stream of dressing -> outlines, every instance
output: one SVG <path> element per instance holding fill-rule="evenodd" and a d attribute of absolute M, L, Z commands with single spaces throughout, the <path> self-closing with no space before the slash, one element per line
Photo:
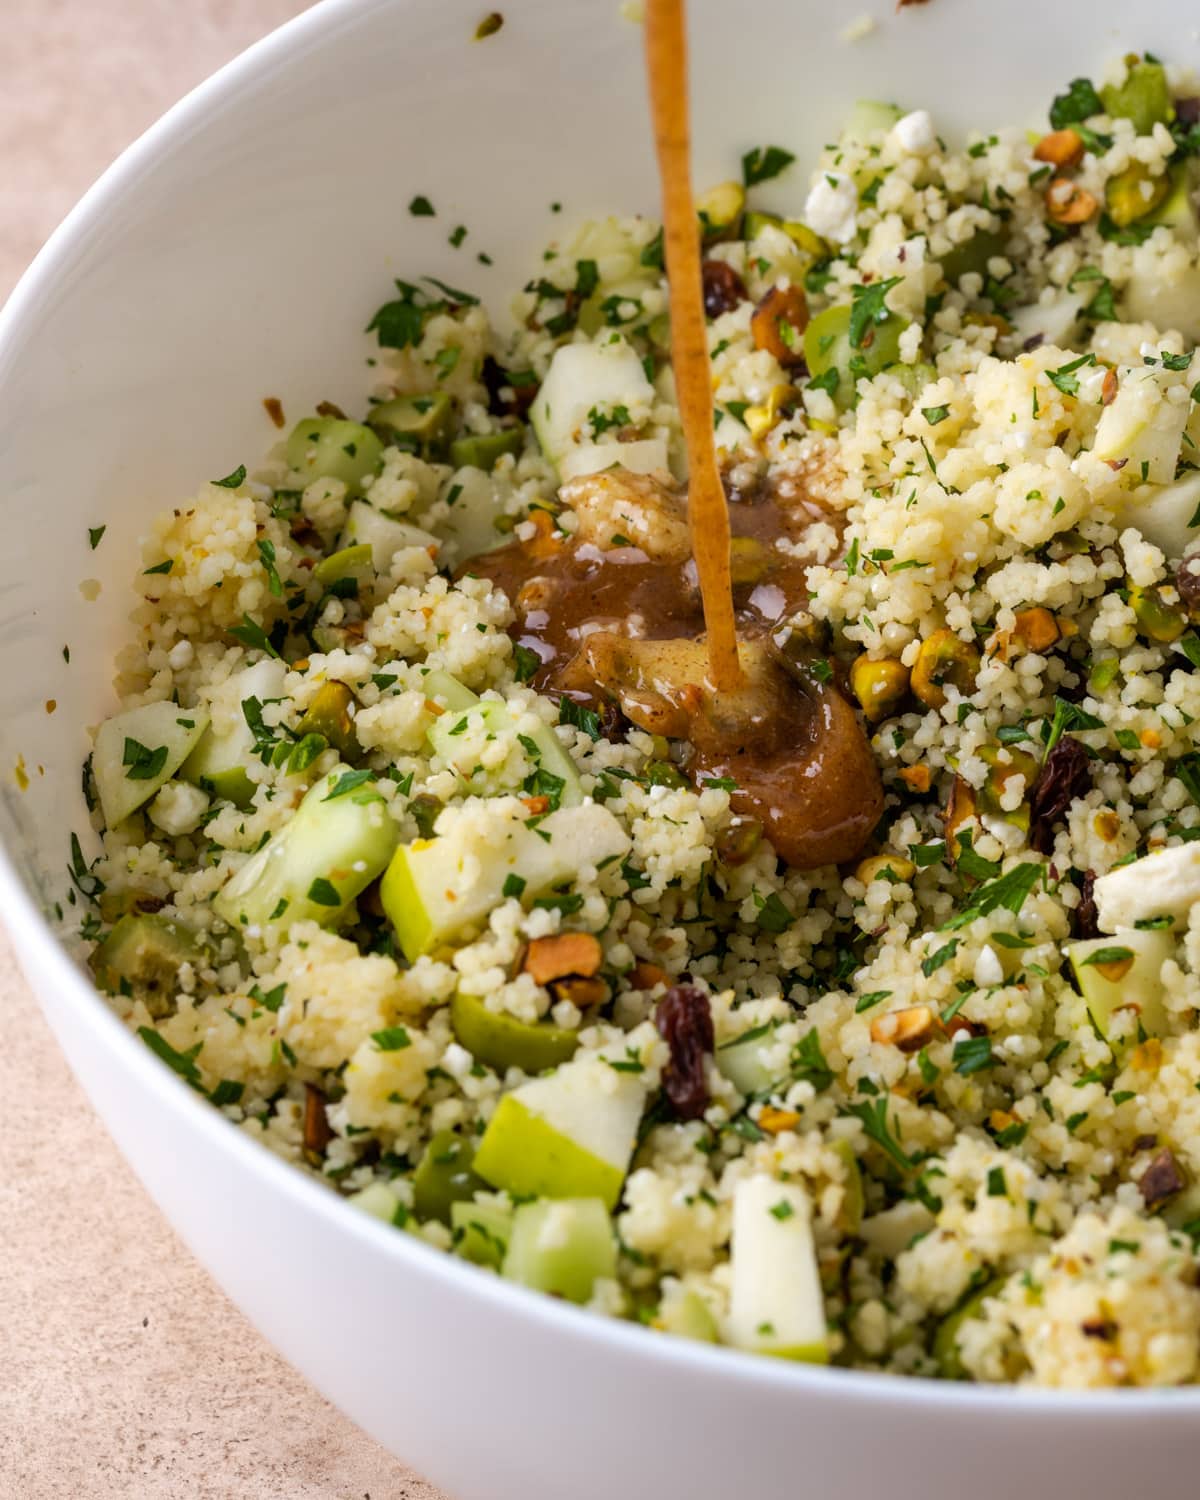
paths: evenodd
<path fill-rule="evenodd" d="M 645 41 L 651 105 L 662 190 L 665 266 L 669 285 L 672 363 L 688 464 L 688 511 L 691 546 L 697 569 L 704 614 L 711 686 L 718 692 L 733 692 L 742 685 L 743 675 L 738 656 L 730 564 L 730 522 L 713 439 L 713 398 L 703 302 L 699 236 L 690 178 L 686 30 L 683 0 L 646 0 Z"/>

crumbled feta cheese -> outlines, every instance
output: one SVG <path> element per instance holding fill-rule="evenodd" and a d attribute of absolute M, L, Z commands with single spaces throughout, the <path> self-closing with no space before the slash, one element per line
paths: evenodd
<path fill-rule="evenodd" d="M 858 193 L 850 177 L 836 173 L 821 173 L 811 188 L 805 204 L 805 221 L 817 233 L 840 244 L 849 241 L 857 231 L 857 219 Z"/>
<path fill-rule="evenodd" d="M 927 155 L 936 148 L 937 141 L 932 119 L 928 111 L 921 109 L 912 112 L 904 116 L 896 123 L 891 132 L 891 138 L 900 149 L 909 155 Z"/>

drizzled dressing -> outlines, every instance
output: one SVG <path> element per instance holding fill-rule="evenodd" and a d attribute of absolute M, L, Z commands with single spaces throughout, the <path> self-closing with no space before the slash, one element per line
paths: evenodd
<path fill-rule="evenodd" d="M 800 869 L 841 862 L 861 852 L 883 811 L 883 790 L 868 740 L 820 650 L 791 628 L 807 604 L 808 528 L 829 514 L 791 482 L 784 493 L 768 482 L 726 498 L 713 443 L 713 407 L 698 229 L 690 179 L 683 0 L 647 0 L 646 51 L 663 195 L 665 265 L 670 290 L 672 363 L 689 469 L 686 498 L 668 478 L 629 473 L 620 466 L 563 484 L 559 498 L 575 517 L 575 530 L 560 533 L 539 513 L 527 538 L 470 561 L 466 571 L 492 579 L 512 601 L 520 674 L 536 689 L 600 709 L 618 738 L 630 723 L 673 742 L 677 766 L 697 787 L 714 780 L 729 789 L 731 811 L 764 834 L 784 861 Z"/>

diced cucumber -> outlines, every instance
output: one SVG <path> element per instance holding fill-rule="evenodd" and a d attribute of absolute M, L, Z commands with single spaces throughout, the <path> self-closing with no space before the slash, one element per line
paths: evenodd
<path fill-rule="evenodd" d="M 715 1056 L 716 1067 L 741 1093 L 748 1096 L 768 1092 L 773 1084 L 779 1081 L 781 1074 L 779 1067 L 767 1061 L 767 1055 L 777 1047 L 776 1027 L 773 1023 L 763 1027 L 753 1027 L 739 1037 L 718 1047 Z"/>
<path fill-rule="evenodd" d="M 435 719 L 427 734 L 432 749 L 449 765 L 454 766 L 458 740 L 474 716 L 481 718 L 490 735 L 508 732 L 514 728 L 514 720 L 506 705 L 498 700 L 483 700 L 472 694 L 470 703 L 462 703 L 469 690 L 456 683 L 458 691 L 454 696 L 454 707 L 447 696 L 447 711 Z M 538 727 L 526 736 L 536 748 L 539 768 L 563 782 L 559 795 L 559 806 L 575 806 L 583 801 L 583 793 L 577 768 L 551 727 L 539 721 Z M 485 785 L 476 785 L 478 779 L 468 774 L 462 778 L 470 790 L 483 791 L 490 789 Z"/>
<path fill-rule="evenodd" d="M 515 1196 L 556 1198 L 597 1197 L 611 1210 L 618 1200 L 635 1146 L 647 1092 L 639 1074 L 619 1073 L 597 1054 L 585 1054 L 503 1096 L 485 1131 L 475 1156 L 474 1169 L 490 1184 Z"/>
<path fill-rule="evenodd" d="M 437 541 L 431 533 L 409 523 L 399 520 L 376 508 L 365 500 L 355 500 L 349 508 L 346 526 L 340 541 L 342 549 L 364 544 L 370 547 L 373 568 L 378 575 L 387 575 L 397 552 L 414 547 L 428 550 L 437 548 Z"/>
<path fill-rule="evenodd" d="M 884 322 L 872 324 L 869 340 L 859 350 L 852 346 L 850 332 L 851 306 L 843 303 L 824 309 L 809 322 L 804 335 L 805 358 L 811 375 L 819 378 L 831 369 L 837 372 L 839 382 L 832 397 L 841 409 L 847 409 L 855 402 L 857 378 L 874 376 L 898 360 L 900 337 L 907 325 L 907 320 L 897 314 L 888 312 Z"/>
<path fill-rule="evenodd" d="M 450 1225 L 453 1204 L 471 1200 L 486 1184 L 473 1172 L 474 1149 L 469 1141 L 452 1130 L 440 1130 L 433 1135 L 413 1176 L 413 1208 L 420 1220 L 434 1219 Z"/>
<path fill-rule="evenodd" d="M 373 1183 L 348 1196 L 346 1201 L 368 1215 L 388 1224 L 402 1226 L 407 1216 L 396 1193 L 384 1183 Z"/>
<path fill-rule="evenodd" d="M 565 345 L 556 351 L 530 411 L 530 420 L 546 459 L 556 468 L 571 449 L 590 443 L 593 437 L 588 414 L 594 410 L 610 414 L 617 407 L 647 406 L 654 401 L 654 390 L 636 352 L 622 339 L 614 338 L 602 343 Z"/>
<path fill-rule="evenodd" d="M 843 141 L 863 145 L 870 144 L 876 136 L 887 133 L 902 117 L 902 112 L 896 105 L 870 100 L 857 100 L 840 134 Z"/>
<path fill-rule="evenodd" d="M 524 446 L 525 430 L 523 424 L 483 434 L 465 434 L 453 440 L 449 450 L 449 461 L 457 467 L 470 466 L 489 473 L 501 456 L 519 454 Z"/>
<path fill-rule="evenodd" d="M 399 839 L 397 827 L 382 796 L 367 783 L 353 784 L 347 792 L 339 789 L 353 773 L 341 766 L 314 784 L 284 827 L 240 869 L 213 899 L 213 910 L 234 929 L 263 928 L 276 924 L 286 928 L 301 920 L 313 920 L 324 926 L 334 926 L 345 916 L 352 901 L 385 869 Z"/>
<path fill-rule="evenodd" d="M 182 778 L 206 787 L 218 798 L 230 801 L 243 808 L 250 806 L 255 788 L 243 768 L 253 755 L 254 737 L 246 717 L 244 705 L 253 699 L 260 705 L 284 697 L 286 663 L 275 658 L 265 657 L 230 678 L 219 690 L 212 703 L 212 723 L 179 771 Z"/>
<path fill-rule="evenodd" d="M 466 466 L 454 472 L 440 496 L 447 506 L 449 514 L 438 524 L 443 540 L 442 561 L 451 566 L 460 566 L 471 558 L 485 554 L 511 541 L 512 536 L 497 529 L 497 523 L 505 515 L 495 481 L 481 469 Z"/>
<path fill-rule="evenodd" d="M 1023 343 L 1039 335 L 1045 343 L 1068 349 L 1072 348 L 1072 338 L 1087 298 L 1079 293 L 1062 292 L 1051 301 L 1032 304 L 1015 309 L 1009 316 L 1016 337 Z"/>
<path fill-rule="evenodd" d="M 351 495 L 361 493 L 363 480 L 369 475 L 378 473 L 382 465 L 383 446 L 376 434 L 367 426 L 341 418 L 313 416 L 300 420 L 287 440 L 286 457 L 289 466 L 301 474 L 305 484 L 319 478 L 330 478 L 342 481 Z"/>
<path fill-rule="evenodd" d="M 804 1187 L 760 1173 L 741 1179 L 734 1190 L 731 1260 L 732 1278 L 731 1306 L 727 1331 L 730 1343 L 745 1350 L 798 1361 L 824 1363 L 829 1357 L 827 1329 L 811 1219 L 811 1201 Z"/>
<path fill-rule="evenodd" d="M 611 1221 L 604 1204 L 594 1197 L 529 1203 L 516 1208 L 501 1272 L 505 1278 L 579 1304 L 589 1302 L 597 1279 L 616 1277 L 616 1244 Z"/>
<path fill-rule="evenodd" d="M 428 459 L 440 460 L 445 456 L 455 424 L 455 403 L 447 392 L 435 391 L 427 394 L 400 396 L 374 406 L 368 417 L 370 428 L 389 445 L 399 447 Z"/>
<path fill-rule="evenodd" d="M 1173 482 L 1189 412 L 1188 401 L 1178 402 L 1166 398 L 1171 373 L 1159 367 L 1127 367 L 1120 369 L 1117 395 L 1101 414 L 1092 447 L 1095 457 L 1106 462 L 1123 462 L 1122 477 L 1132 488 L 1141 483 L 1166 484 Z"/>
<path fill-rule="evenodd" d="M 1200 471 L 1189 471 L 1177 480 L 1164 486 L 1145 485 L 1127 494 L 1122 501 L 1119 514 L 1120 526 L 1134 526 L 1146 540 L 1162 550 L 1169 561 L 1179 560 L 1200 534 L 1200 527 L 1195 524 L 1200 514 Z"/>
<path fill-rule="evenodd" d="M 451 675 L 439 669 L 434 669 L 425 674 L 422 680 L 422 686 L 426 699 L 452 714 L 471 708 L 480 701 L 479 696 Z"/>
<path fill-rule="evenodd" d="M 451 1001 L 451 1023 L 456 1039 L 477 1061 L 502 1073 L 510 1068 L 518 1068 L 530 1075 L 541 1073 L 566 1061 L 575 1053 L 579 1042 L 578 1032 L 558 1027 L 547 1021 L 528 1023 L 508 1014 L 490 1010 L 481 998 L 458 992 Z"/>
<path fill-rule="evenodd" d="M 1194 260 L 1166 275 L 1157 263 L 1150 271 L 1135 268 L 1125 286 L 1122 299 L 1125 320 L 1148 322 L 1161 332 L 1178 331 L 1190 345 L 1200 341 L 1200 264 Z"/>
<path fill-rule="evenodd" d="M 131 992 L 144 1001 L 152 1017 L 159 1018 L 172 1011 L 179 968 L 185 963 L 201 963 L 203 951 L 193 931 L 183 923 L 155 914 L 131 914 L 123 916 L 91 954 L 89 962 L 98 984 L 109 993 Z"/>
<path fill-rule="evenodd" d="M 955 246 L 942 257 L 941 264 L 944 277 L 951 285 L 956 285 L 965 274 L 972 273 L 985 277 L 989 260 L 1002 254 L 1008 237 L 1004 230 L 977 229 L 970 239 Z"/>
<path fill-rule="evenodd" d="M 450 1208 L 450 1219 L 453 1232 L 455 1253 L 474 1264 L 499 1270 L 503 1262 L 512 1227 L 513 1210 L 510 1206 L 494 1201 L 476 1199 L 472 1201 L 455 1201 Z"/>
<path fill-rule="evenodd" d="M 396 850 L 383 881 L 381 899 L 406 957 L 412 961 L 484 920 L 514 884 L 529 901 L 574 878 L 581 866 L 602 864 L 626 854 L 630 841 L 616 818 L 602 806 L 588 803 L 561 809 L 534 821 L 512 820 L 501 842 L 489 842 L 473 822 L 459 822 L 449 833 L 430 839 L 419 839 Z"/>
<path fill-rule="evenodd" d="M 123 711 L 105 721 L 97 732 L 92 763 L 94 781 L 107 828 L 113 828 L 151 799 L 177 772 L 205 734 L 210 716 L 199 708 L 185 709 L 167 700 Z"/>
<path fill-rule="evenodd" d="M 1162 1036 L 1167 1029 L 1161 972 L 1164 962 L 1175 955 L 1175 941 L 1168 930 L 1119 929 L 1114 935 L 1068 944 L 1066 952 L 1097 1032 L 1107 1040 L 1115 1013 L 1122 1010 L 1136 1012 L 1138 1024 L 1147 1035 Z"/>
<path fill-rule="evenodd" d="M 671 475 L 666 439 L 652 438 L 623 442 L 614 440 L 582 444 L 566 453 L 559 463 L 560 478 L 564 481 L 603 471 L 618 465 L 632 473 Z"/>

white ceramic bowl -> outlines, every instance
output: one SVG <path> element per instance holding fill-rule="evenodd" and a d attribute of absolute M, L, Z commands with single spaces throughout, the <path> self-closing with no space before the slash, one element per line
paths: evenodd
<path fill-rule="evenodd" d="M 0 908 L 62 1046 L 115 1139 L 185 1240 L 247 1315 L 321 1390 L 376 1437 L 463 1500 L 725 1500 L 734 1495 L 960 1500 L 1075 1494 L 1117 1500 L 1185 1483 L 1200 1447 L 1200 1391 L 1079 1396 L 908 1382 L 753 1360 L 591 1317 L 491 1279 L 359 1214 L 227 1125 L 117 1023 L 60 946 L 44 914 L 64 895 L 70 831 L 86 827 L 78 781 L 87 725 L 110 709 L 111 654 L 125 635 L 138 536 L 153 513 L 259 453 L 274 436 L 259 403 L 273 393 L 295 414 L 324 397 L 359 405 L 366 348 L 358 333 L 396 275 L 439 274 L 505 306 L 552 231 L 584 215 L 655 207 L 637 28 L 618 18 L 616 0 L 504 0 L 504 30 L 482 44 L 471 40 L 483 0 L 328 0 L 231 65 L 171 112 L 118 162 L 51 240 L 0 318 Z M 760 0 L 752 7 L 692 0 L 698 182 L 727 177 L 748 145 L 778 141 L 811 155 L 856 96 L 932 105 L 943 130 L 1043 121 L 1050 96 L 1068 79 L 1131 47 L 1194 63 L 1198 49 L 1190 5 L 1099 0 L 1058 6 L 941 0 L 895 13 L 892 0 Z M 866 8 L 877 17 L 876 32 L 851 46 L 839 33 Z M 417 191 L 433 197 L 440 217 L 414 220 L 405 206 Z M 461 221 L 471 232 L 462 251 L 447 246 L 448 228 Z M 21 755 L 32 785 L 19 794 L 11 772 Z M 77 584 L 102 579 L 100 600 L 85 603 Z M 109 527 L 93 554 L 86 531 Z"/>

